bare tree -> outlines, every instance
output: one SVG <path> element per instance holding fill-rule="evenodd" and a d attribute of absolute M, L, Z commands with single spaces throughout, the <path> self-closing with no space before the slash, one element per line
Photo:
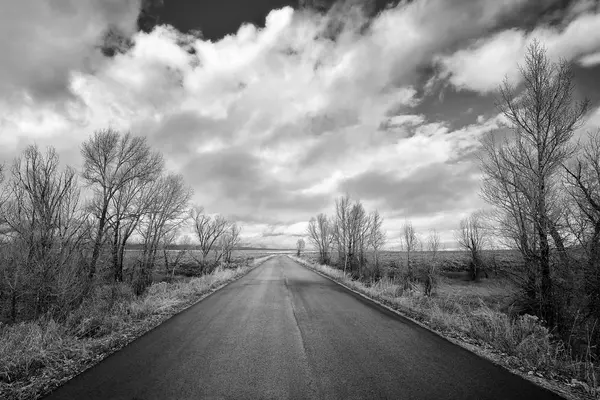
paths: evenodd
<path fill-rule="evenodd" d="M 427 249 L 431 255 L 425 277 L 424 282 L 424 294 L 430 297 L 435 286 L 436 282 L 435 276 L 438 259 L 438 253 L 441 248 L 441 242 L 439 234 L 434 228 L 430 232 L 427 238 Z"/>
<path fill-rule="evenodd" d="M 344 273 L 349 268 L 352 274 L 360 276 L 362 272 L 362 268 L 365 263 L 365 251 L 368 244 L 368 237 L 370 230 L 371 221 L 370 216 L 365 210 L 361 202 L 357 200 L 353 203 L 348 195 L 344 195 L 336 200 L 336 210 L 334 221 L 333 237 L 339 254 L 338 258 L 344 262 Z"/>
<path fill-rule="evenodd" d="M 488 237 L 486 227 L 484 226 L 483 215 L 481 211 L 478 211 L 473 213 L 469 216 L 461 220 L 459 229 L 456 233 L 456 240 L 460 247 L 470 252 L 471 259 L 469 265 L 469 271 L 471 279 L 475 280 L 479 277 L 481 272 L 485 273 L 487 278 L 487 272 L 485 272 L 485 266 L 482 259 L 481 252 L 488 241 Z"/>
<path fill-rule="evenodd" d="M 104 240 L 108 221 L 110 217 L 109 210 L 111 202 L 120 191 L 133 182 L 150 182 L 156 180 L 163 169 L 163 160 L 160 154 L 151 150 L 145 138 L 132 136 L 128 133 L 122 136 L 118 131 L 110 129 L 96 131 L 92 137 L 82 144 L 81 152 L 84 162 L 82 176 L 89 186 L 93 188 L 98 200 L 98 223 L 89 268 L 88 276 L 90 283 L 96 272 L 96 267 L 102 244 Z"/>
<path fill-rule="evenodd" d="M 356 237 L 354 241 L 356 248 L 355 252 L 357 260 L 358 276 L 363 276 L 363 268 L 366 263 L 366 254 L 372 222 L 371 217 L 366 211 L 364 207 L 360 201 L 358 201 L 353 205 L 351 215 L 352 226 L 352 231 Z"/>
<path fill-rule="evenodd" d="M 414 276 L 413 266 L 411 258 L 411 254 L 416 250 L 419 244 L 418 236 L 417 236 L 415 228 L 413 226 L 411 221 L 406 220 L 402 227 L 401 246 L 406 253 L 407 261 L 407 274 L 410 281 Z"/>
<path fill-rule="evenodd" d="M 32 311 L 35 317 L 49 310 L 60 311 L 81 295 L 78 279 L 81 275 L 77 258 L 77 250 L 82 243 L 82 229 L 84 220 L 79 209 L 79 192 L 75 171 L 69 167 L 59 171 L 59 159 L 54 149 L 49 147 L 44 155 L 34 144 L 26 148 L 20 157 L 15 160 L 3 197 L 5 201 L 0 210 L 4 228 L 5 246 L 12 250 L 3 267 L 11 293 L 11 318 L 15 320 L 18 299 L 23 299 L 33 307 Z"/>
<path fill-rule="evenodd" d="M 238 246 L 241 240 L 240 234 L 241 232 L 241 227 L 235 223 L 232 223 L 221 237 L 220 239 L 221 243 L 221 254 L 225 263 L 230 263 L 232 259 L 233 250 Z M 217 257 L 220 258 L 221 256 Z"/>
<path fill-rule="evenodd" d="M 152 182 L 144 180 L 136 180 L 128 183 L 111 199 L 107 222 L 108 225 L 112 231 L 112 250 L 113 278 L 115 282 L 123 281 L 123 273 L 124 251 L 129 240 L 135 231 L 140 221 L 148 211 L 148 208 L 152 206 L 153 200 L 152 196 L 147 194 L 152 192 Z"/>
<path fill-rule="evenodd" d="M 427 249 L 431 255 L 431 261 L 435 263 L 438 258 L 438 254 L 442 247 L 441 240 L 439 234 L 436 229 L 432 229 L 429 234 L 427 240 Z"/>
<path fill-rule="evenodd" d="M 165 275 L 169 277 L 172 281 L 174 278 L 176 267 L 181 263 L 181 261 L 186 255 L 190 244 L 190 240 L 188 236 L 184 236 L 182 242 L 180 243 L 181 247 L 177 249 L 172 248 L 176 245 L 181 233 L 181 228 L 179 229 L 174 229 L 162 235 L 160 242 L 160 246 L 162 247 L 165 271 Z M 175 253 L 175 257 L 171 257 L 170 252 Z"/>
<path fill-rule="evenodd" d="M 333 237 L 338 253 L 338 262 L 343 260 L 344 265 L 343 269 L 345 274 L 353 253 L 353 239 L 351 215 L 351 200 L 348 194 L 339 198 L 335 202 L 335 212 L 333 226 Z"/>
<path fill-rule="evenodd" d="M 179 229 L 187 220 L 189 213 L 188 208 L 193 192 L 185 183 L 181 175 L 170 174 L 161 177 L 154 182 L 147 194 L 151 200 L 151 205 L 138 226 L 138 230 L 142 238 L 143 250 L 141 257 L 138 261 L 137 277 L 134 281 L 134 288 L 137 294 L 141 294 L 151 282 L 151 273 L 155 266 L 156 258 L 160 243 L 164 236 Z"/>
<path fill-rule="evenodd" d="M 305 243 L 304 239 L 301 238 L 297 240 L 296 244 L 297 252 L 297 256 L 300 257 L 305 247 Z"/>
<path fill-rule="evenodd" d="M 371 213 L 370 219 L 371 221 L 368 242 L 369 247 L 373 249 L 374 256 L 375 262 L 375 267 L 379 269 L 380 261 L 380 251 L 386 242 L 386 235 L 382 227 L 383 223 L 383 219 L 377 210 L 376 210 Z"/>
<path fill-rule="evenodd" d="M 202 263 L 206 262 L 206 257 L 217 243 L 223 234 L 227 231 L 229 224 L 227 220 L 223 216 L 219 215 L 211 216 L 204 213 L 204 209 L 201 207 L 196 207 L 191 210 L 191 214 L 194 225 L 195 232 L 199 241 L 201 253 L 202 253 Z"/>
<path fill-rule="evenodd" d="M 587 267 L 585 285 L 586 292 L 589 296 L 589 307 L 592 314 L 600 317 L 600 129 L 594 133 L 589 134 L 587 143 L 583 146 L 579 155 L 570 166 L 565 166 L 567 191 L 573 204 L 567 217 L 567 221 L 571 231 L 577 242 L 585 254 Z"/>
<path fill-rule="evenodd" d="M 322 264 L 330 264 L 330 250 L 333 238 L 333 227 L 326 215 L 321 213 L 315 218 L 313 217 L 309 222 L 307 232 L 309 240 L 317 250 L 319 253 L 319 262 Z"/>
<path fill-rule="evenodd" d="M 511 238 L 517 241 L 529 265 L 535 265 L 541 277 L 539 296 L 541 315 L 552 327 L 555 322 L 555 312 L 552 294 L 552 276 L 550 266 L 550 249 L 552 241 L 560 253 L 565 254 L 562 238 L 558 230 L 556 218 L 561 212 L 552 208 L 552 200 L 556 195 L 556 186 L 558 169 L 574 151 L 570 143 L 575 129 L 580 125 L 588 107 L 588 102 L 573 103 L 573 73 L 568 62 L 551 63 L 547 58 L 545 49 L 535 41 L 528 49 L 524 67 L 519 67 L 525 84 L 521 92 L 506 81 L 500 88 L 501 98 L 497 105 L 501 112 L 511 122 L 512 134 L 498 146 L 491 140 L 484 144 L 484 157 L 481 162 L 484 175 L 483 198 L 501 211 L 498 220 L 506 228 L 512 226 Z"/>

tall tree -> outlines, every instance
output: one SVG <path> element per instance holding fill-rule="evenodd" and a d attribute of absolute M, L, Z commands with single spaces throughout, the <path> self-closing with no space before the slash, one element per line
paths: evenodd
<path fill-rule="evenodd" d="M 161 154 L 152 151 L 147 143 L 146 138 L 133 136 L 129 133 L 122 135 L 117 131 L 110 129 L 96 131 L 92 137 L 82 144 L 81 152 L 84 162 L 82 176 L 87 183 L 94 191 L 97 198 L 98 210 L 98 218 L 91 259 L 89 264 L 88 277 L 91 282 L 96 272 L 96 268 L 107 227 L 107 223 L 110 217 L 109 212 L 110 205 L 116 195 L 128 185 L 134 182 L 154 182 L 162 172 L 164 163 Z"/>
<path fill-rule="evenodd" d="M 564 255 L 563 241 L 558 230 L 557 217 L 560 213 L 554 209 L 552 200 L 556 195 L 556 186 L 559 168 L 572 154 L 571 140 L 575 129 L 580 125 L 588 108 L 587 101 L 577 103 L 573 101 L 573 70 L 565 60 L 554 64 L 547 59 L 546 51 L 537 41 L 528 48 L 524 66 L 520 68 L 523 84 L 522 90 L 512 85 L 506 80 L 500 88 L 501 97 L 497 105 L 502 114 L 507 118 L 511 126 L 511 133 L 499 146 L 493 139 L 484 143 L 484 156 L 482 160 L 482 168 L 484 173 L 483 198 L 501 211 L 499 221 L 505 228 L 513 225 L 512 238 L 517 241 L 528 264 L 535 265 L 541 278 L 539 297 L 541 316 L 552 326 L 555 322 L 550 254 L 552 242 Z"/>
<path fill-rule="evenodd" d="M 585 285 L 586 293 L 589 293 L 589 302 L 588 306 L 590 313 L 596 317 L 600 317 L 600 130 L 589 134 L 587 142 L 583 146 L 579 155 L 570 165 L 565 166 L 566 178 L 566 188 L 572 204 L 567 215 L 567 223 L 578 244 L 585 254 L 587 271 Z"/>

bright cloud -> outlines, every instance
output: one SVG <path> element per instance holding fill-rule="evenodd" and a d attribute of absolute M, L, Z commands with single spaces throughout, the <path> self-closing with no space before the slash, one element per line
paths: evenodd
<path fill-rule="evenodd" d="M 467 48 L 459 50 L 452 54 L 439 57 L 439 61 L 443 68 L 442 76 L 448 78 L 451 84 L 460 89 L 467 89 L 483 93 L 493 92 L 506 76 L 512 82 L 518 82 L 520 75 L 517 64 L 523 65 L 527 46 L 535 40 L 539 41 L 547 48 L 549 59 L 556 61 L 563 59 L 570 61 L 575 60 L 587 67 L 600 64 L 598 53 L 600 49 L 600 14 L 594 13 L 583 13 L 576 16 L 564 27 L 551 27 L 541 26 L 530 32 L 518 29 L 512 29 L 499 32 L 492 36 L 480 39 Z"/>

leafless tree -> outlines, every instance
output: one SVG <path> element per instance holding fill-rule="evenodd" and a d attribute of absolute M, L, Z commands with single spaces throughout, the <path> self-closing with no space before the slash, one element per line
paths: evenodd
<path fill-rule="evenodd" d="M 241 240 L 240 234 L 241 232 L 241 227 L 236 223 L 231 223 L 227 229 L 220 239 L 221 245 L 221 254 L 224 262 L 229 263 L 231 262 L 233 252 L 239 244 Z"/>
<path fill-rule="evenodd" d="M 352 274 L 360 276 L 365 262 L 365 253 L 368 242 L 368 236 L 370 232 L 371 221 L 370 216 L 365 210 L 363 204 L 358 200 L 353 203 L 348 195 L 344 195 L 336 200 L 336 210 L 333 227 L 333 233 L 334 241 L 338 250 L 339 257 L 338 258 L 344 262 L 344 273 L 350 268 Z"/>
<path fill-rule="evenodd" d="M 488 241 L 488 234 L 484 222 L 482 211 L 477 211 L 460 221 L 460 227 L 456 232 L 456 238 L 458 245 L 465 250 L 469 251 L 471 258 L 469 265 L 470 279 L 475 280 L 479 277 L 481 272 L 486 273 L 481 253 Z"/>
<path fill-rule="evenodd" d="M 96 268 L 102 245 L 104 241 L 108 222 L 110 217 L 109 212 L 111 203 L 117 194 L 133 182 L 151 182 L 156 180 L 163 170 L 163 160 L 160 154 L 152 151 L 144 137 L 134 137 L 128 133 L 121 135 L 117 130 L 109 129 L 96 131 L 92 137 L 82 144 L 81 152 L 84 162 L 82 176 L 89 186 L 93 188 L 98 200 L 98 217 L 97 228 L 89 267 L 88 278 L 92 280 L 96 272 Z"/>
<path fill-rule="evenodd" d="M 338 262 L 343 260 L 344 265 L 343 269 L 345 274 L 352 257 L 354 244 L 352 243 L 353 237 L 351 215 L 351 200 L 349 196 L 345 195 L 335 200 L 335 213 L 333 223 L 333 240 L 336 246 L 338 254 Z"/>
<path fill-rule="evenodd" d="M 84 220 L 79 209 L 79 193 L 76 174 L 72 168 L 59 169 L 59 159 L 54 149 L 49 147 L 44 155 L 34 144 L 26 148 L 20 157 L 16 159 L 11 170 L 11 174 L 3 193 L 4 203 L 0 209 L 1 219 L 6 227 L 3 229 L 4 255 L 8 257 L 2 267 L 11 291 L 11 319 L 16 320 L 16 309 L 19 298 L 23 298 L 32 305 L 34 317 L 50 310 L 60 312 L 80 295 L 81 286 L 77 280 L 81 275 L 80 264 L 76 258 L 83 238 L 82 229 Z"/>
<path fill-rule="evenodd" d="M 442 247 L 441 240 L 439 234 L 436 229 L 432 229 L 429 234 L 427 240 L 427 249 L 430 253 L 432 262 L 437 262 L 438 254 Z"/>
<path fill-rule="evenodd" d="M 300 257 L 305 247 L 305 243 L 304 239 L 300 238 L 301 239 L 298 239 L 296 244 L 297 252 L 297 256 Z"/>
<path fill-rule="evenodd" d="M 589 306 L 591 313 L 600 317 L 600 130 L 589 134 L 587 143 L 583 146 L 579 155 L 570 165 L 565 166 L 566 178 L 566 188 L 572 204 L 566 218 L 571 232 L 576 239 L 578 244 L 585 253 L 587 268 L 585 288 L 590 297 Z"/>
<path fill-rule="evenodd" d="M 185 223 L 189 213 L 188 208 L 193 192 L 185 183 L 181 175 L 170 174 L 161 177 L 154 182 L 148 194 L 152 200 L 151 206 L 138 225 L 138 230 L 142 238 L 143 248 L 141 257 L 138 261 L 137 278 L 134 282 L 134 289 L 139 295 L 151 282 L 151 273 L 154 268 L 158 249 L 163 237 L 178 229 Z"/>
<path fill-rule="evenodd" d="M 573 72 L 568 62 L 551 63 L 546 56 L 546 50 L 536 41 L 528 49 L 524 67 L 519 68 L 525 85 L 520 92 L 507 81 L 500 87 L 501 97 L 497 105 L 502 114 L 510 121 L 512 134 L 498 145 L 491 139 L 484 143 L 484 156 L 481 161 L 484 174 L 483 198 L 500 210 L 497 220 L 517 243 L 529 265 L 535 265 L 541 278 L 539 301 L 542 316 L 552 327 L 555 322 L 555 310 L 553 305 L 550 251 L 552 242 L 560 254 L 566 254 L 556 219 L 560 216 L 560 210 L 553 209 L 553 199 L 557 197 L 556 186 L 560 166 L 572 155 L 573 149 L 571 142 L 574 130 L 580 125 L 588 107 L 587 101 L 576 104 L 573 100 Z"/>
<path fill-rule="evenodd" d="M 191 210 L 191 214 L 194 225 L 195 232 L 199 241 L 200 248 L 202 256 L 201 263 L 206 262 L 206 257 L 217 243 L 223 234 L 227 231 L 229 224 L 227 220 L 223 216 L 219 215 L 211 216 L 205 213 L 203 207 L 196 207 Z"/>
<path fill-rule="evenodd" d="M 436 283 L 436 276 L 435 276 L 438 259 L 438 253 L 441 248 L 441 242 L 439 234 L 434 228 L 430 232 L 427 238 L 427 249 L 430 254 L 430 258 L 423 282 L 425 296 L 431 296 Z"/>
<path fill-rule="evenodd" d="M 375 267 L 379 269 L 380 261 L 380 251 L 386 242 L 386 235 L 382 228 L 383 223 L 383 219 L 377 210 L 376 210 L 371 213 L 370 219 L 371 221 L 370 227 L 370 231 L 368 237 L 368 246 L 373 250 L 375 262 Z"/>
<path fill-rule="evenodd" d="M 113 275 L 115 282 L 123 281 L 123 273 L 124 251 L 129 240 L 134 233 L 140 221 L 149 210 L 153 203 L 153 195 L 152 182 L 144 180 L 136 180 L 128 183 L 119 191 L 115 195 L 111 200 L 109 208 L 107 223 L 112 233 L 112 241 L 111 245 L 112 253 Z M 99 200 L 96 204 L 100 204 Z"/>
<path fill-rule="evenodd" d="M 358 201 L 353 205 L 351 214 L 352 218 L 352 230 L 356 236 L 354 242 L 356 246 L 356 252 L 355 252 L 357 259 L 358 275 L 362 276 L 363 272 L 363 268 L 367 262 L 366 257 L 366 253 L 369 240 L 369 235 L 371 232 L 371 226 L 372 222 L 371 217 L 366 211 L 361 202 Z"/>
<path fill-rule="evenodd" d="M 411 258 L 411 254 L 416 250 L 419 244 L 418 236 L 417 236 L 415 228 L 413 226 L 411 221 L 406 220 L 402 227 L 401 245 L 402 249 L 406 252 L 407 262 L 407 274 L 409 279 L 412 279 L 414 275 L 413 266 Z"/>
<path fill-rule="evenodd" d="M 319 253 L 319 262 L 322 264 L 330 264 L 330 250 L 333 238 L 333 228 L 331 223 L 327 216 L 321 213 L 315 218 L 313 217 L 309 222 L 307 232 L 309 240 Z"/>

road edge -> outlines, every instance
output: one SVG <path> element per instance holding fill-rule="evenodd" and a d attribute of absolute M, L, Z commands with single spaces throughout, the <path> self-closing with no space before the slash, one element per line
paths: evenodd
<path fill-rule="evenodd" d="M 498 360 L 500 359 L 493 357 L 481 347 L 460 340 L 444 334 L 419 321 L 405 313 L 354 289 L 312 267 L 313 264 L 306 260 L 295 256 L 285 254 L 288 258 L 302 266 L 333 282 L 351 292 L 409 321 L 441 338 L 446 340 L 498 366 L 511 373 L 547 390 L 551 391 L 567 400 L 579 400 L 593 397 L 578 397 L 561 386 L 545 379 L 530 376 L 518 370 L 509 368 Z"/>

